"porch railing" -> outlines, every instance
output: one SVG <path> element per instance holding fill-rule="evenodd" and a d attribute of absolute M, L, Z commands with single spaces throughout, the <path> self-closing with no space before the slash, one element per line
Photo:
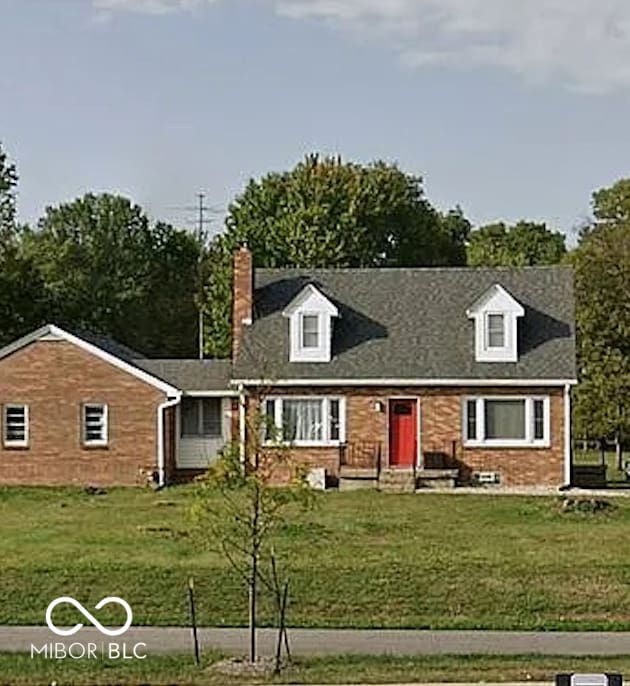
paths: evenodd
<path fill-rule="evenodd" d="M 422 456 L 422 464 L 424 469 L 452 469 L 459 468 L 458 451 L 458 442 L 455 440 L 442 442 L 433 442 L 423 447 Z"/>
<path fill-rule="evenodd" d="M 340 447 L 340 466 L 344 467 L 360 469 L 375 469 L 380 474 L 382 461 L 382 444 L 379 442 L 365 441 L 348 442 Z"/>

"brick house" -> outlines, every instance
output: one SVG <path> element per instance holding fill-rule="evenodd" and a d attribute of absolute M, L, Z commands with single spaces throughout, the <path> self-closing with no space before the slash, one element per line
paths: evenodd
<path fill-rule="evenodd" d="M 325 471 L 327 481 L 344 487 L 375 486 L 410 489 L 421 486 L 487 483 L 509 486 L 562 486 L 570 481 L 570 388 L 575 382 L 575 337 L 572 271 L 564 267 L 509 269 L 350 269 L 328 270 L 254 269 L 251 253 L 243 247 L 234 256 L 232 360 L 151 360 L 111 341 L 47 325 L 0 350 L 0 483 L 9 484 L 165 484 L 189 478 L 207 466 L 229 440 L 246 441 L 248 418 L 259 404 L 283 437 L 290 462 Z"/>
<path fill-rule="evenodd" d="M 264 388 L 264 409 L 290 446 L 290 457 L 296 462 L 326 469 L 327 478 L 348 487 L 377 484 L 411 490 L 420 486 L 490 483 L 512 486 L 559 486 L 570 483 L 570 388 L 576 382 L 573 277 L 569 267 L 505 269 L 438 268 L 402 269 L 254 269 L 249 251 L 242 248 L 234 258 L 233 364 L 232 383 L 247 397 L 256 389 Z"/>

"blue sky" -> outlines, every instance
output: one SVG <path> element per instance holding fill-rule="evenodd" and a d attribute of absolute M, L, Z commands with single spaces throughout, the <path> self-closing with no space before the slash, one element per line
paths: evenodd
<path fill-rule="evenodd" d="M 475 224 L 496 220 L 540 219 L 568 233 L 588 215 L 592 191 L 630 173 L 630 4 L 625 0 L 377 0 L 0 0 L 0 139 L 20 169 L 20 216 L 34 222 L 47 205 L 70 200 L 88 190 L 122 192 L 145 206 L 152 215 L 184 225 L 191 214 L 173 208 L 194 203 L 197 191 L 205 191 L 211 204 L 223 209 L 250 177 L 288 168 L 310 152 L 338 153 L 347 159 L 365 162 L 380 158 L 398 162 L 404 170 L 424 176 L 427 197 L 441 209 L 460 204 Z"/>

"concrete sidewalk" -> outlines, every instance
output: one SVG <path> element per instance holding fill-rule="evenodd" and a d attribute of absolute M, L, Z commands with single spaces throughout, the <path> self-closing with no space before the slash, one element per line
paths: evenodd
<path fill-rule="evenodd" d="M 630 632 L 520 632 L 485 631 L 363 630 L 290 629 L 289 634 L 292 651 L 297 655 L 390 654 L 407 656 L 444 654 L 511 655 L 525 654 L 578 656 L 583 655 L 609 656 L 614 655 L 630 655 Z M 148 653 L 187 652 L 192 646 L 190 629 L 178 627 L 132 627 L 124 635 L 114 638 L 106 637 L 93 627 L 85 627 L 75 635 L 65 638 L 57 636 L 46 627 L 12 626 L 0 626 L 0 651 L 15 652 L 30 652 L 31 644 L 38 646 L 52 642 L 101 644 L 111 642 L 131 644 L 141 642 L 146 644 Z M 201 628 L 198 633 L 202 649 L 214 649 L 227 653 L 246 654 L 248 643 L 248 631 L 241 628 Z M 271 629 L 261 629 L 258 633 L 260 654 L 272 654 L 277 632 Z"/>

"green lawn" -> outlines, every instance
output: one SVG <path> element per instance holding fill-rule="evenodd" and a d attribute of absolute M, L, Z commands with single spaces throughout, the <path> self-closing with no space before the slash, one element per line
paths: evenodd
<path fill-rule="evenodd" d="M 294 515 L 280 535 L 276 548 L 291 572 L 293 595 L 288 621 L 295 626 L 543 629 L 630 629 L 630 500 L 618 498 L 611 514 L 561 514 L 556 498 L 467 495 L 389 495 L 365 492 L 320 494 L 313 512 Z M 134 611 L 134 624 L 180 625 L 187 623 L 187 576 L 195 575 L 200 625 L 240 625 L 246 621 L 246 596 L 240 583 L 220 555 L 199 551 L 187 531 L 187 511 L 193 490 L 186 486 L 155 493 L 137 489 L 112 489 L 104 496 L 90 496 L 78 489 L 0 489 L 0 623 L 43 624 L 46 606 L 58 595 L 72 595 L 89 608 L 105 596 L 118 595 L 128 600 Z M 59 608 L 59 621 L 76 622 L 76 611 Z M 98 614 L 102 621 L 119 621 L 104 609 Z M 262 604 L 263 621 L 269 621 L 268 605 Z"/>
<path fill-rule="evenodd" d="M 347 656 L 298 660 L 278 677 L 263 679 L 231 678 L 216 672 L 212 666 L 219 656 L 204 656 L 201 667 L 196 667 L 189 656 L 149 656 L 145 661 L 113 662 L 90 660 L 69 660 L 57 661 L 38 658 L 32 660 L 28 654 L 0 654 L 0 671 L 2 683 L 14 686 L 37 686 L 54 682 L 61 686 L 102 686 L 114 684 L 121 686 L 174 686 L 179 683 L 188 686 L 214 686 L 234 684 L 344 684 L 361 683 L 458 682 L 553 681 L 555 673 L 564 672 L 599 673 L 604 672 L 630 673 L 630 657 L 582 657 L 578 658 L 529 656 L 502 657 L 498 656 L 430 656 L 413 658 L 388 656 Z"/>

